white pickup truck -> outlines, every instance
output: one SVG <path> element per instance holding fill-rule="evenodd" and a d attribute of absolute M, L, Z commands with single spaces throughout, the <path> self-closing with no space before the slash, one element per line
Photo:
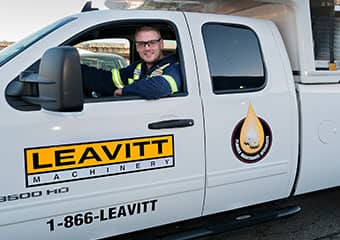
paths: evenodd
<path fill-rule="evenodd" d="M 0 133 L 0 153 L 1 157 L 0 180 L 0 239 L 97 239 L 239 208 L 333 187 L 340 186 L 340 72 L 336 69 L 337 53 L 337 10 L 332 1 L 289 0 L 285 1 L 231 1 L 223 6 L 225 12 L 234 15 L 224 15 L 174 11 L 120 10 L 88 11 L 62 19 L 0 52 Z M 133 37 L 136 26 L 151 24 L 160 27 L 164 39 L 178 56 L 184 86 L 179 93 L 156 100 L 145 100 L 138 97 L 101 97 L 84 94 L 77 47 L 100 41 L 106 44 L 124 44 L 130 63 L 137 59 Z"/>

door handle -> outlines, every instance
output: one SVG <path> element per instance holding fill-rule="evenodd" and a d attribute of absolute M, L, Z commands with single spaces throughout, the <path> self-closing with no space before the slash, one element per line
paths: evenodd
<path fill-rule="evenodd" d="M 194 120 L 192 119 L 177 119 L 173 120 L 168 120 L 156 122 L 150 123 L 148 124 L 148 128 L 151 129 L 158 129 L 173 128 L 177 128 L 190 127 L 194 125 Z"/>

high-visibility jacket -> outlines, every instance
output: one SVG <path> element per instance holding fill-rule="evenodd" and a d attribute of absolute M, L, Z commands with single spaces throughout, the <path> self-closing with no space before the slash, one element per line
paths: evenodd
<path fill-rule="evenodd" d="M 156 99 L 161 97 L 170 95 L 176 92 L 181 91 L 182 83 L 180 69 L 176 56 L 170 56 L 162 59 L 156 64 L 148 70 L 147 69 L 145 63 L 137 62 L 128 66 L 128 67 L 117 70 L 107 71 L 98 69 L 84 65 L 81 66 L 84 85 L 84 91 L 86 96 L 112 96 L 115 89 L 122 88 L 123 95 L 135 95 L 143 97 L 147 99 Z"/>
<path fill-rule="evenodd" d="M 123 88 L 123 95 L 136 95 L 141 96 L 148 99 L 152 99 L 159 98 L 163 96 L 167 96 L 177 92 L 181 89 L 181 81 L 179 65 L 175 56 L 171 56 L 162 59 L 148 70 L 143 62 L 138 62 L 126 68 L 120 69 L 112 69 L 112 80 L 116 88 Z"/>

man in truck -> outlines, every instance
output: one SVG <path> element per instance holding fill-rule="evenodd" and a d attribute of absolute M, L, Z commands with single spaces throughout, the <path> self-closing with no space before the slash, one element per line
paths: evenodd
<path fill-rule="evenodd" d="M 161 97 L 168 96 L 177 92 L 181 89 L 181 76 L 178 61 L 176 56 L 172 55 L 165 57 L 163 53 L 164 43 L 160 33 L 160 30 L 153 26 L 142 26 L 135 31 L 135 39 L 136 49 L 141 59 L 125 68 L 119 69 L 112 69 L 111 72 L 97 69 L 82 64 L 82 73 L 84 81 L 85 93 L 91 91 L 91 95 L 110 96 L 122 96 L 135 95 L 140 96 L 146 99 L 157 99 Z"/>

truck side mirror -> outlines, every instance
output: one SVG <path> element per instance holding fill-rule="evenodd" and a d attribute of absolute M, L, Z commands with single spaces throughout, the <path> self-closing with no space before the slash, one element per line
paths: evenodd
<path fill-rule="evenodd" d="M 41 60 L 38 79 L 40 80 L 38 87 L 39 91 L 40 105 L 45 109 L 53 111 L 81 111 L 83 108 L 83 87 L 80 63 L 80 58 L 77 50 L 73 47 L 64 46 L 62 47 L 57 47 L 47 50 L 43 55 Z"/>
<path fill-rule="evenodd" d="M 25 102 L 39 106 L 47 110 L 62 112 L 81 111 L 83 108 L 83 85 L 81 72 L 80 59 L 78 52 L 75 47 L 65 46 L 48 49 L 42 56 L 38 74 L 30 72 L 25 72 L 21 73 L 19 80 L 14 80 L 7 86 L 6 93 L 6 97 L 18 99 L 19 98 Z"/>

